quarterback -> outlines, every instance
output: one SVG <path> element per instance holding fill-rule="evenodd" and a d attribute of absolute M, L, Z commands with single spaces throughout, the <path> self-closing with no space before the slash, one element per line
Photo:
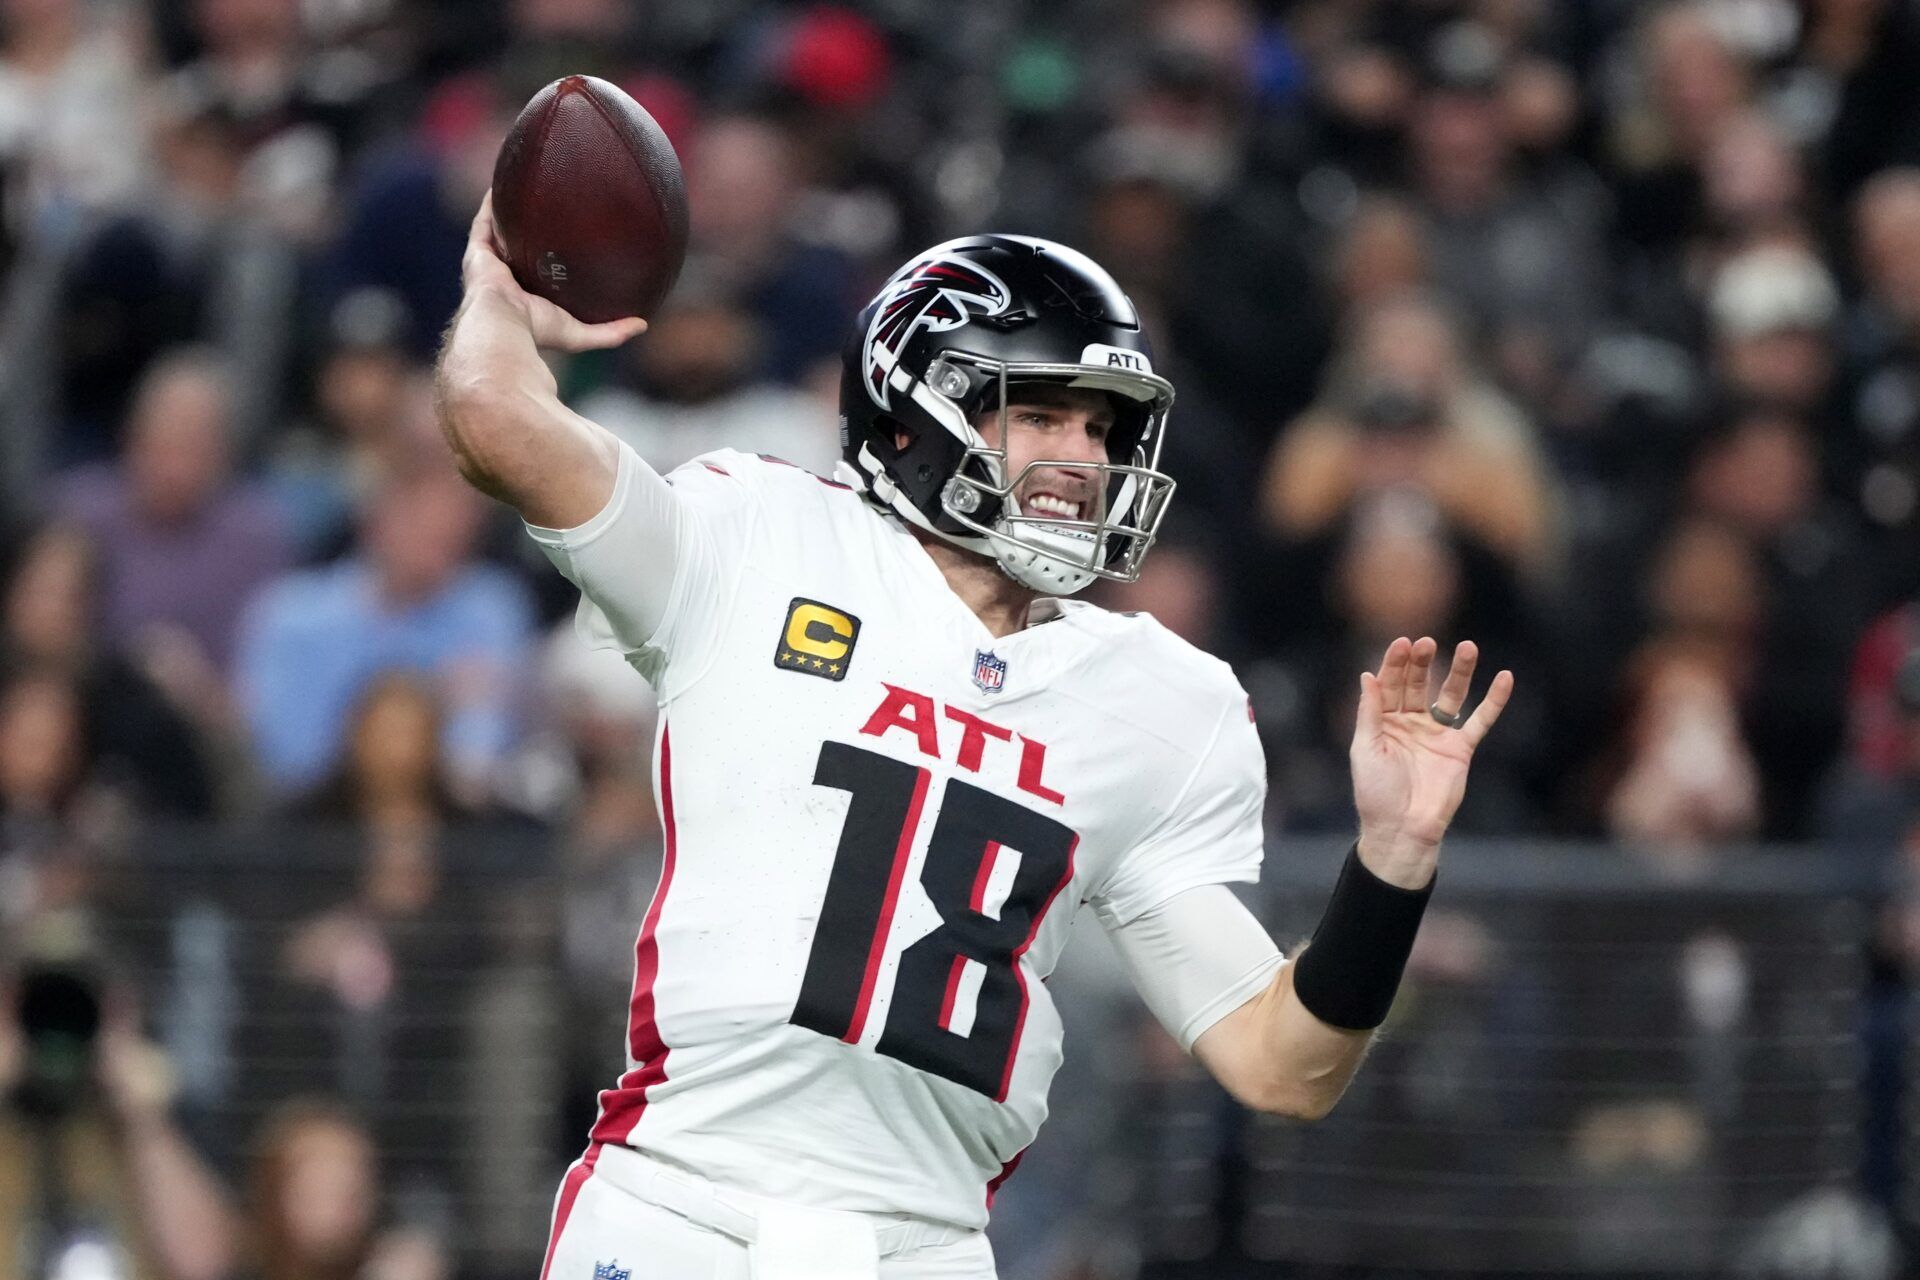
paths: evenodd
<path fill-rule="evenodd" d="M 636 943 L 625 1071 L 602 1096 L 587 1150 L 559 1188 L 543 1274 L 558 1280 L 982 1279 L 995 1273 L 983 1229 L 994 1192 L 1041 1126 L 1063 1036 L 1046 981 L 1081 913 L 1109 934 L 1142 996 L 1166 1029 L 1244 1105 L 1309 1120 L 1327 1113 L 1358 1066 L 1399 982 L 1473 754 L 1513 690 L 1505 671 L 1467 716 L 1475 647 L 1459 644 L 1442 678 L 1431 638 L 1399 638 L 1358 682 L 1352 768 L 1360 831 L 1312 943 L 1289 961 L 1226 886 L 1258 877 L 1266 774 L 1246 695 L 1228 669 L 1153 622 L 1069 599 L 1093 580 L 1136 577 L 1174 487 L 1156 467 L 1173 400 L 1131 303 L 1103 269 L 1071 248 L 1026 236 L 978 235 L 935 246 L 900 268 L 858 318 L 846 347 L 841 395 L 843 462 L 830 480 L 762 456 L 720 450 L 662 477 L 610 434 L 563 406 L 540 352 L 613 347 L 645 328 L 638 319 L 589 326 L 519 289 L 498 253 L 489 206 L 481 206 L 464 259 L 465 296 L 438 363 L 441 420 L 459 468 L 472 484 L 514 506 L 549 559 L 582 591 L 578 626 L 653 683 L 662 711 L 655 757 L 665 865 Z"/>

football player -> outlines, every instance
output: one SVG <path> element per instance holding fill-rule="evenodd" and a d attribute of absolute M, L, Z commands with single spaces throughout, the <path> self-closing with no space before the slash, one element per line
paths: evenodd
<path fill-rule="evenodd" d="M 589 326 L 515 285 L 483 204 L 464 258 L 465 297 L 438 362 L 441 417 L 460 470 L 475 486 L 515 506 L 546 555 L 583 592 L 579 626 L 654 684 L 662 711 L 655 757 L 665 865 L 636 942 L 626 1070 L 602 1098 L 588 1148 L 560 1186 L 543 1274 L 565 1280 L 647 1277 L 991 1277 L 984 1227 L 994 1192 L 1040 1127 L 1063 1038 L 1046 982 L 1083 908 L 1106 931 L 1154 1015 L 1245 1105 L 1308 1120 L 1326 1114 L 1358 1066 L 1394 995 L 1473 756 L 1513 689 L 1506 671 L 1465 715 L 1476 650 L 1462 642 L 1440 679 L 1433 640 L 1400 638 L 1360 681 L 1351 762 L 1361 829 L 1312 943 L 1289 962 L 1226 885 L 1258 876 L 1266 773 L 1247 698 L 1228 668 L 1141 615 L 1115 614 L 1068 597 L 1095 580 L 1136 577 L 1174 487 L 1157 466 L 1172 401 L 1133 306 L 1104 269 L 1067 246 L 1014 235 L 976 235 L 934 247 L 900 268 L 858 318 L 844 353 L 842 463 L 831 481 L 768 458 L 721 450 L 661 477 L 620 441 L 563 405 L 540 352 L 613 347 L 645 328 L 639 319 Z"/>

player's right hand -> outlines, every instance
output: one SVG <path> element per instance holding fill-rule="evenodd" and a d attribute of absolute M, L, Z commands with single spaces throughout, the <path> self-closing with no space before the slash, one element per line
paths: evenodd
<path fill-rule="evenodd" d="M 537 347 L 571 353 L 620 346 L 646 329 L 646 321 L 636 316 L 593 325 L 579 320 L 552 302 L 523 290 L 501 253 L 489 192 L 482 202 L 472 223 L 462 265 L 463 287 L 469 299 L 482 293 L 500 298 L 524 321 Z"/>

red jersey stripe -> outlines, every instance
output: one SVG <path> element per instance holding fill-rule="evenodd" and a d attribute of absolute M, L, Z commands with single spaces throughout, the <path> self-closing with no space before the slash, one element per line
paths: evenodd
<path fill-rule="evenodd" d="M 930 783 L 930 771 L 922 768 L 917 770 L 915 791 L 898 841 L 884 901 L 872 940 L 857 1004 L 843 1040 L 847 1043 L 857 1043 L 864 1029 L 878 977 L 912 845 L 920 820 Z"/>
<path fill-rule="evenodd" d="M 1011 957 L 1013 972 L 1020 989 L 1020 1005 L 1011 1045 L 995 1101 L 1004 1103 L 1006 1100 L 1030 1003 L 1030 997 L 1020 961 L 1035 939 L 1054 901 L 1072 879 L 1074 872 L 1074 858 L 1080 837 L 1075 835 L 1069 847 L 1065 871 L 1034 916 L 1026 937 Z"/>
<path fill-rule="evenodd" d="M 547 1280 L 558 1244 L 581 1188 L 591 1176 L 601 1148 L 596 1142 L 589 1147 L 583 1158 L 571 1167 L 565 1177 L 556 1204 L 548 1247 L 545 1254 L 540 1279 Z"/>
<path fill-rule="evenodd" d="M 645 1107 L 647 1090 L 665 1080 L 668 1048 L 662 1040 L 656 1018 L 654 987 L 658 973 L 657 927 L 675 868 L 677 839 L 672 791 L 670 728 L 663 727 L 659 755 L 659 774 L 663 836 L 663 863 L 659 881 L 636 942 L 634 983 L 630 1006 L 629 1056 L 636 1065 L 622 1076 L 614 1089 L 601 1093 L 601 1115 L 591 1135 L 592 1142 L 627 1142 Z"/>

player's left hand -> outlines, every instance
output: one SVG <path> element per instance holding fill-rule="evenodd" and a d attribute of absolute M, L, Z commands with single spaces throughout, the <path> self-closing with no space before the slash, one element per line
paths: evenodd
<path fill-rule="evenodd" d="M 1478 708 L 1455 728 L 1441 722 L 1429 708 L 1453 718 L 1463 713 L 1479 652 L 1471 640 L 1458 644 L 1444 682 L 1434 689 L 1432 669 L 1438 646 L 1430 637 L 1412 641 L 1402 636 L 1387 648 L 1378 673 L 1361 674 L 1361 695 L 1350 759 L 1360 830 L 1360 857 L 1369 870 L 1384 880 L 1408 888 L 1422 887 L 1431 879 L 1440 842 L 1462 798 L 1473 753 L 1500 716 L 1513 690 L 1512 672 L 1499 671 Z"/>

